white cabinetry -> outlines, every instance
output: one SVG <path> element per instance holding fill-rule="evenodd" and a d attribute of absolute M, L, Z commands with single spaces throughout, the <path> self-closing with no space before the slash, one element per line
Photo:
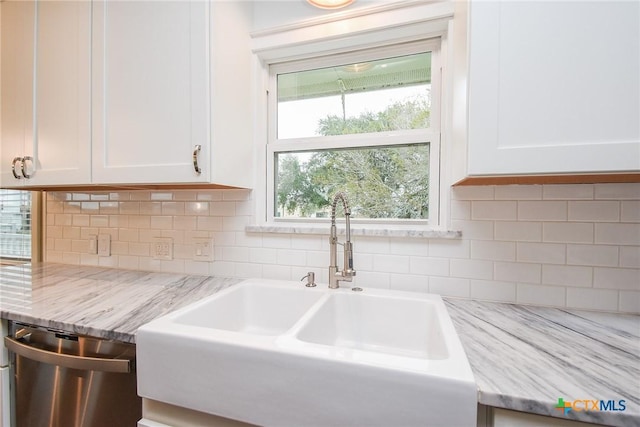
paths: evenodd
<path fill-rule="evenodd" d="M 585 427 L 594 426 L 594 424 L 566 419 L 556 418 L 528 413 L 526 413 L 503 409 L 493 408 L 493 423 L 489 423 L 494 427 Z"/>
<path fill-rule="evenodd" d="M 13 1 L 2 3 L 2 129 L 0 164 L 2 172 L 0 179 L 3 187 L 14 187 L 65 184 L 90 181 L 90 72 L 90 21 L 91 5 L 86 2 L 47 2 Z"/>
<path fill-rule="evenodd" d="M 195 145 L 208 146 L 208 53 L 207 48 L 208 20 L 208 4 L 204 2 L 105 1 L 94 4 L 93 25 L 94 33 L 93 46 L 94 92 L 93 113 L 93 183 L 160 183 L 169 179 L 176 182 L 207 182 L 209 167 L 205 153 L 200 153 L 198 160 L 203 173 L 198 174 L 194 169 L 192 155 Z"/>
<path fill-rule="evenodd" d="M 587 173 L 640 171 L 640 3 L 620 1 L 608 2 L 590 2 L 491 1 L 468 3 L 468 155 L 466 173 L 472 176 L 490 175 Z"/>
<path fill-rule="evenodd" d="M 216 184 L 226 186 L 249 187 L 253 185 L 253 88 L 250 40 L 251 2 L 161 1 L 127 1 L 35 2 L 22 0 L 2 3 L 2 187 L 79 186 L 93 184 Z M 13 176 L 11 165 L 17 157 L 19 180 Z M 22 164 L 29 178 L 22 176 Z M 194 151 L 198 169 L 194 164 Z"/>

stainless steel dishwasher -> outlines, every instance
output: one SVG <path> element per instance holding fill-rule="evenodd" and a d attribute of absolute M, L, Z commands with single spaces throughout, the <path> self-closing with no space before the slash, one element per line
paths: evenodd
<path fill-rule="evenodd" d="M 103 340 L 37 327 L 27 326 L 11 322 L 9 336 L 5 337 L 5 344 L 10 352 L 12 380 L 12 426 L 19 427 L 135 427 L 142 414 L 141 399 L 137 396 L 135 366 L 135 344 Z"/>

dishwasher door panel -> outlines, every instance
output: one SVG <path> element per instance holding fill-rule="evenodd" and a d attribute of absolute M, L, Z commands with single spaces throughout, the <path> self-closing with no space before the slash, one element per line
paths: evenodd
<path fill-rule="evenodd" d="M 135 427 L 141 416 L 141 399 L 137 396 L 135 368 L 135 345 L 24 328 L 17 331 L 12 338 L 6 338 L 6 345 L 13 354 L 14 396 L 16 427 Z M 119 370 L 123 363 L 131 368 L 126 372 L 108 372 L 110 359 Z M 96 371 L 104 364 L 106 371 Z"/>

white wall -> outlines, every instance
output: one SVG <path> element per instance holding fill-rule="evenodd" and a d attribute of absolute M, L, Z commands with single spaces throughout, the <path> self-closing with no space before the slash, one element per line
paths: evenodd
<path fill-rule="evenodd" d="M 311 5 L 306 0 L 256 0 L 254 5 L 253 30 L 260 30 L 292 24 L 298 23 L 303 20 L 311 19 L 325 16 L 369 7 L 397 2 L 401 0 L 357 0 L 350 5 L 344 8 L 336 10 L 328 10 L 320 9 Z"/>
<path fill-rule="evenodd" d="M 463 238 L 458 240 L 354 236 L 356 281 L 358 285 L 518 303 L 640 313 L 640 184 L 585 184 L 581 185 L 552 185 L 459 187 L 452 189 L 451 214 L 453 228 L 462 230 Z M 298 280 L 309 271 L 315 271 L 319 282 L 327 283 L 328 237 L 244 232 L 245 225 L 254 224 L 254 204 L 251 191 L 237 190 L 186 191 L 160 192 L 75 193 L 57 192 L 47 194 L 46 261 L 72 264 L 99 265 L 133 269 L 242 277 L 259 277 Z M 215 262 L 192 262 L 192 238 L 207 236 L 215 238 Z M 152 261 L 150 241 L 159 236 L 174 238 L 174 261 Z M 87 254 L 89 234 L 107 233 L 112 236 L 112 257 L 102 257 Z"/>

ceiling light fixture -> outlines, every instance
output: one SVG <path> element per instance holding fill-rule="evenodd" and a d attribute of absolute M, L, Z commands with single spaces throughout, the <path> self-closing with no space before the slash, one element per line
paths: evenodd
<path fill-rule="evenodd" d="M 345 7 L 349 5 L 356 0 L 307 0 L 307 2 L 316 7 L 324 9 L 337 9 Z"/>

